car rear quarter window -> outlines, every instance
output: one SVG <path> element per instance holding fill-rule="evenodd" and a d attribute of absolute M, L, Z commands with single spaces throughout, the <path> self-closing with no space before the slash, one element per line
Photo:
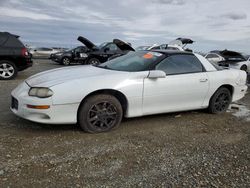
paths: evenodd
<path fill-rule="evenodd" d="M 16 37 L 12 35 L 11 34 L 8 38 L 8 39 L 4 44 L 5 48 L 6 47 L 21 48 L 24 47 L 24 46 L 20 40 Z"/>
<path fill-rule="evenodd" d="M 193 55 L 180 54 L 178 55 L 172 55 L 166 58 L 162 61 L 156 66 L 156 70 L 160 70 L 164 71 L 167 75 L 184 74 L 191 73 L 203 72 L 203 67 L 200 61 Z"/>
<path fill-rule="evenodd" d="M 207 54 L 206 57 L 206 58 L 210 59 L 208 58 L 218 58 L 219 56 L 215 54 Z"/>
<path fill-rule="evenodd" d="M 156 47 L 152 47 L 151 50 L 155 50 L 160 49 L 162 48 L 159 46 L 154 46 Z"/>
<path fill-rule="evenodd" d="M 0 46 L 1 46 L 7 41 L 8 37 L 6 34 L 0 34 Z"/>

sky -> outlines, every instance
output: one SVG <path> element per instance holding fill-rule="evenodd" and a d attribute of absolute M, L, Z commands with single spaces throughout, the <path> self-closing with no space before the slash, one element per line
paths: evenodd
<path fill-rule="evenodd" d="M 96 44 L 99 44 L 106 41 L 112 41 L 115 37 L 131 43 L 135 47 L 140 45 L 161 44 L 167 43 L 179 37 L 185 37 L 190 38 L 197 42 L 189 47 L 197 51 L 207 52 L 216 49 L 220 50 L 227 49 L 239 51 L 250 54 L 250 0 L 125 0 L 123 1 L 117 0 L 39 0 L 0 0 L 0 31 L 7 31 L 19 35 L 24 43 L 37 46 L 54 46 L 71 47 L 81 45 L 77 40 L 78 35 L 84 36 Z"/>

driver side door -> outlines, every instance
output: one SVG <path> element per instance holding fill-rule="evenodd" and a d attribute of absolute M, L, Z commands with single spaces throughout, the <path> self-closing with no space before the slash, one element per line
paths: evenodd
<path fill-rule="evenodd" d="M 179 54 L 177 55 L 173 55 L 168 57 L 158 64 L 155 69 L 164 71 L 166 74 L 166 78 L 159 78 L 155 79 L 149 78 L 145 78 L 144 82 L 143 105 L 143 115 L 171 112 L 180 111 L 203 108 L 203 103 L 206 96 L 208 92 L 209 86 L 209 82 L 207 74 L 204 69 L 201 63 L 194 55 Z"/>

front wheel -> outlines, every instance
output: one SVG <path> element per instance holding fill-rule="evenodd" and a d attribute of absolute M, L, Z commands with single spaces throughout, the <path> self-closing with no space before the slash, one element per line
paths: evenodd
<path fill-rule="evenodd" d="M 227 88 L 223 87 L 221 88 L 219 88 L 214 94 L 210 100 L 209 106 L 208 109 L 210 113 L 216 114 L 225 112 L 228 108 L 231 102 L 232 98 L 230 91 Z"/>
<path fill-rule="evenodd" d="M 86 64 L 95 65 L 99 65 L 101 63 L 99 59 L 95 58 L 91 58 L 87 61 L 88 63 Z"/>
<path fill-rule="evenodd" d="M 18 72 L 17 68 L 14 63 L 13 63 L 9 61 L 0 61 L 0 79 L 3 80 L 9 80 L 15 78 Z"/>
<path fill-rule="evenodd" d="M 119 101 L 113 96 L 111 95 L 101 94 L 99 95 L 95 95 L 88 98 L 86 100 L 81 106 L 79 110 L 78 117 L 78 122 L 81 128 L 85 131 L 91 133 L 95 133 L 106 132 L 116 127 L 118 127 L 122 119 L 123 113 L 122 107 Z"/>
<path fill-rule="evenodd" d="M 70 65 L 71 62 L 69 58 L 68 57 L 64 57 L 62 60 L 62 64 L 66 66 Z"/>

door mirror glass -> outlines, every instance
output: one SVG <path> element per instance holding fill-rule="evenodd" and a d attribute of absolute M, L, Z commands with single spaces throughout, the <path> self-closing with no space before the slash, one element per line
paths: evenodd
<path fill-rule="evenodd" d="M 154 70 L 150 71 L 148 78 L 154 79 L 159 78 L 165 78 L 166 77 L 166 73 L 164 71 L 158 70 Z"/>

